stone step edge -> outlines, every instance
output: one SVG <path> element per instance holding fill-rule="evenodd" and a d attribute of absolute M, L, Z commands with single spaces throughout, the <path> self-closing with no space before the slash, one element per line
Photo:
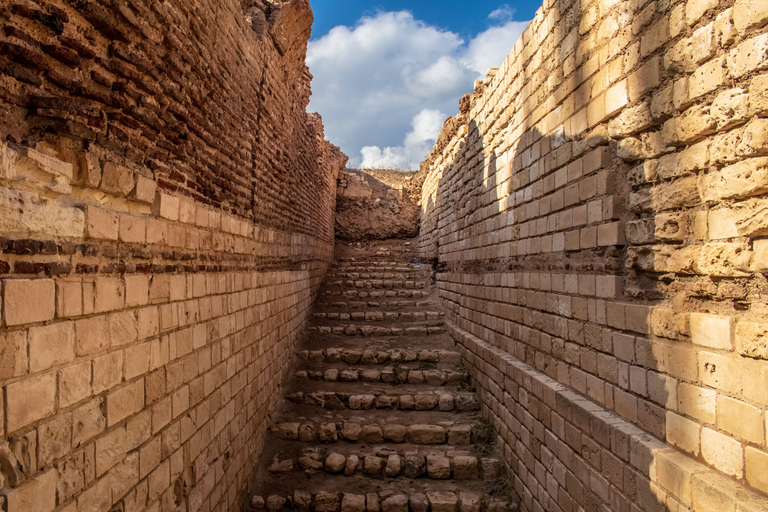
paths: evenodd
<path fill-rule="evenodd" d="M 269 434 L 276 438 L 285 441 L 332 443 L 343 441 L 351 443 L 361 442 L 370 444 L 393 443 L 404 443 L 430 445 L 467 446 L 473 444 L 472 424 L 464 423 L 445 427 L 441 425 L 425 424 L 402 425 L 398 424 L 387 424 L 383 428 L 377 424 L 362 424 L 358 422 L 296 422 L 284 421 L 275 423 L 269 427 Z"/>
<path fill-rule="evenodd" d="M 325 312 L 313 312 L 312 317 L 317 319 L 338 320 L 348 321 L 353 320 L 380 321 L 395 321 L 400 320 L 405 322 L 410 321 L 414 322 L 439 320 L 445 317 L 444 312 L 432 311 L 421 312 L 405 311 L 367 311 L 339 312 L 327 311 Z"/>
<path fill-rule="evenodd" d="M 311 350 L 298 351 L 294 354 L 301 360 L 330 363 L 343 362 L 351 364 L 375 364 L 421 362 L 430 363 L 457 364 L 462 363 L 459 351 L 437 350 L 406 351 L 396 350 L 364 350 L 327 348 L 329 349 L 309 351 Z"/>
<path fill-rule="evenodd" d="M 286 399 L 294 403 L 321 407 L 331 410 L 338 410 L 347 409 L 354 410 L 391 409 L 425 411 L 436 409 L 445 412 L 455 411 L 462 412 L 476 411 L 480 409 L 480 402 L 474 393 L 408 394 L 398 395 L 350 394 L 334 392 L 318 392 L 310 393 L 298 392 L 286 395 Z"/>
<path fill-rule="evenodd" d="M 428 491 L 424 493 L 411 493 L 407 494 L 400 492 L 388 494 L 380 493 L 355 494 L 324 491 L 313 493 L 303 490 L 296 490 L 291 496 L 269 495 L 266 499 L 260 495 L 253 496 L 247 505 L 246 512 L 281 512 L 286 506 L 298 512 L 517 512 L 518 504 L 507 501 L 489 498 L 473 492 L 464 492 Z"/>
<path fill-rule="evenodd" d="M 370 477 L 385 476 L 391 478 L 403 477 L 409 479 L 424 477 L 434 480 L 482 480 L 489 481 L 498 478 L 502 473 L 503 464 L 496 458 L 480 458 L 470 455 L 405 454 L 393 453 L 381 456 L 372 454 L 366 455 L 352 454 L 348 456 L 338 453 L 331 453 L 324 457 L 319 453 L 310 450 L 297 458 L 280 459 L 277 455 L 266 469 L 273 474 L 282 474 L 298 471 L 323 471 L 327 473 L 343 475 L 349 477 L 359 473 Z"/>
<path fill-rule="evenodd" d="M 294 375 L 298 380 L 348 383 L 357 382 L 363 382 L 393 384 L 406 384 L 417 385 L 424 384 L 432 386 L 444 386 L 457 385 L 468 382 L 469 377 L 467 373 L 434 369 L 427 370 L 386 368 L 382 370 L 374 369 L 345 369 L 331 368 L 323 371 L 303 370 L 296 371 Z"/>
<path fill-rule="evenodd" d="M 382 289 L 370 291 L 366 290 L 351 289 L 343 291 L 336 289 L 332 290 L 322 290 L 320 296 L 346 296 L 351 297 L 356 296 L 362 298 L 427 298 L 430 294 L 428 290 L 418 289 L 386 290 Z"/>
<path fill-rule="evenodd" d="M 312 326 L 308 327 L 308 332 L 312 333 L 354 336 L 362 335 L 366 337 L 375 336 L 419 336 L 446 333 L 446 327 L 442 326 L 429 326 L 407 327 L 403 328 L 397 327 L 367 326 L 359 326 L 351 324 L 344 326 Z"/>
<path fill-rule="evenodd" d="M 430 300 L 406 299 L 404 300 L 378 301 L 339 301 L 319 300 L 315 302 L 315 306 L 321 306 L 324 308 L 349 308 L 353 309 L 360 308 L 384 308 L 405 307 L 422 308 L 426 307 L 435 308 L 436 306 L 435 302 Z"/>

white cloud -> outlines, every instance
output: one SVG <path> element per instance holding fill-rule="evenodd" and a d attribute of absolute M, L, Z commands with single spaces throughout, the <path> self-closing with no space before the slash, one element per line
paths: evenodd
<path fill-rule="evenodd" d="M 402 144 L 394 147 L 386 147 L 382 149 L 377 146 L 366 146 L 361 149 L 362 159 L 359 164 L 361 168 L 395 168 L 405 170 L 418 168 L 418 164 L 431 149 L 447 117 L 446 115 L 437 110 L 424 109 L 412 118 L 411 124 L 412 128 L 406 135 Z"/>
<path fill-rule="evenodd" d="M 489 19 L 495 20 L 499 20 L 505 22 L 510 21 L 513 17 L 516 10 L 507 4 L 503 4 L 498 8 L 490 13 L 488 16 Z"/>
<path fill-rule="evenodd" d="M 313 94 L 310 109 L 318 111 L 323 117 L 326 136 L 350 156 L 350 165 L 373 165 L 378 162 L 391 162 L 394 167 L 417 166 L 431 148 L 447 115 L 458 111 L 458 101 L 463 94 L 472 90 L 474 80 L 485 75 L 488 67 L 497 66 L 503 61 L 527 23 L 507 21 L 513 12 L 503 7 L 491 14 L 496 24 L 470 41 L 464 41 L 458 34 L 428 25 L 414 18 L 410 12 L 380 12 L 374 16 L 363 17 L 355 27 L 338 26 L 319 39 L 310 41 L 307 62 L 313 75 Z"/>

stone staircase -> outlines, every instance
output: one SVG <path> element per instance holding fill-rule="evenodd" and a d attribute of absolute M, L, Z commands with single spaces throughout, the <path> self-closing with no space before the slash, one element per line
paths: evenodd
<path fill-rule="evenodd" d="M 285 394 L 272 417 L 269 435 L 247 511 L 295 509 L 304 512 L 510 512 L 517 509 L 517 499 L 509 485 L 491 426 L 480 417 L 480 405 L 458 351 L 445 329 L 443 315 L 432 298 L 430 271 L 410 262 L 415 257 L 408 241 L 389 241 L 343 250 L 328 273 L 315 306 L 311 327 L 295 358 Z"/>

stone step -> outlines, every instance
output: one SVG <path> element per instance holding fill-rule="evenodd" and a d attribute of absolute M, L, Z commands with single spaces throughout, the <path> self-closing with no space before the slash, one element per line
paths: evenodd
<path fill-rule="evenodd" d="M 365 349 L 328 348 L 323 350 L 309 350 L 297 351 L 295 355 L 301 360 L 318 362 L 333 363 L 343 362 L 351 364 L 378 364 L 408 362 L 418 362 L 452 364 L 460 364 L 461 356 L 459 352 L 451 350 L 403 350 L 393 349 L 387 350 Z"/>
<path fill-rule="evenodd" d="M 466 446 L 478 441 L 487 442 L 484 433 L 477 434 L 471 423 L 462 423 L 450 425 L 434 424 L 415 424 L 407 425 L 396 423 L 387 423 L 382 426 L 377 423 L 352 421 L 334 422 L 300 421 L 284 421 L 273 424 L 269 429 L 271 436 L 284 441 L 295 441 L 307 443 L 334 443 L 338 442 L 380 444 L 385 442 L 436 445 Z"/>
<path fill-rule="evenodd" d="M 435 334 L 441 334 L 447 332 L 442 322 L 435 322 L 434 325 L 403 327 L 395 327 L 364 325 L 345 324 L 333 326 L 314 326 L 308 327 L 308 332 L 312 333 L 354 336 L 425 336 Z"/>
<path fill-rule="evenodd" d="M 300 456 L 283 458 L 277 453 L 266 468 L 272 474 L 282 474 L 297 471 L 319 471 L 351 477 L 358 473 L 372 477 L 405 478 L 409 479 L 424 478 L 439 480 L 494 480 L 502 474 L 503 465 L 499 460 L 492 458 L 479 458 L 466 451 L 455 450 L 423 452 L 419 450 L 404 451 L 386 447 L 377 447 L 366 450 L 328 450 L 316 447 L 309 447 L 302 450 Z"/>
<path fill-rule="evenodd" d="M 382 369 L 331 368 L 323 370 L 299 370 L 294 373 L 297 380 L 333 382 L 378 382 L 390 384 L 426 384 L 432 386 L 455 386 L 468 383 L 469 377 L 466 372 L 448 371 L 433 369 L 424 370 L 389 367 Z"/>
<path fill-rule="evenodd" d="M 346 409 L 357 410 L 382 409 L 398 409 L 404 411 L 426 411 L 437 410 L 445 412 L 458 411 L 458 412 L 475 411 L 480 409 L 480 402 L 474 393 L 457 392 L 453 391 L 393 394 L 357 394 L 329 391 L 301 392 L 289 393 L 286 397 L 288 401 L 298 404 L 302 404 L 332 410 Z"/>
<path fill-rule="evenodd" d="M 396 290 L 360 290 L 356 289 L 340 290 L 342 289 L 328 290 L 325 289 L 320 293 L 324 296 L 337 296 L 346 299 L 355 298 L 359 299 L 378 298 L 425 298 L 429 296 L 429 291 L 425 290 L 406 289 Z"/>
<path fill-rule="evenodd" d="M 384 298 L 377 300 L 365 300 L 367 301 L 355 300 L 341 301 L 336 298 L 328 297 L 327 300 L 321 300 L 315 303 L 316 309 L 335 309 L 354 310 L 358 309 L 407 308 L 417 309 L 428 308 L 435 308 L 435 303 L 430 300 L 409 299 L 389 298 L 391 299 Z"/>
<path fill-rule="evenodd" d="M 322 287 L 341 287 L 351 289 L 387 289 L 391 290 L 414 289 L 424 289 L 429 285 L 428 281 L 424 279 L 358 279 L 339 279 L 335 280 L 325 280 Z"/>
<path fill-rule="evenodd" d="M 246 507 L 246 512 L 279 512 L 286 508 L 300 512 L 517 512 L 518 504 L 511 501 L 488 497 L 481 493 L 473 490 L 460 490 L 457 486 L 447 490 L 442 489 L 438 490 L 425 489 L 425 492 L 404 492 L 399 490 L 355 493 L 329 490 L 309 490 L 305 487 L 288 494 L 253 495 Z"/>
<path fill-rule="evenodd" d="M 343 270 L 330 271 L 326 273 L 326 279 L 333 278 L 360 279 L 407 279 L 428 278 L 430 275 L 419 269 L 412 269 L 408 269 L 398 270 L 397 269 L 380 271 L 368 269 L 356 270 L 349 269 Z"/>
<path fill-rule="evenodd" d="M 385 311 L 368 310 L 364 311 L 330 312 L 316 312 L 311 315 L 316 319 L 350 321 L 348 320 L 383 321 L 420 322 L 438 320 L 444 318 L 445 314 L 439 311 Z"/>

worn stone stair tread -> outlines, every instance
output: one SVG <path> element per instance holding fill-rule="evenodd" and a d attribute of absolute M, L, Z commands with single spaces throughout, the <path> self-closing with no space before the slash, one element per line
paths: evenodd
<path fill-rule="evenodd" d="M 378 491 L 377 494 L 392 495 L 402 493 L 409 494 L 433 492 L 470 492 L 483 496 L 487 496 L 487 482 L 478 480 L 471 480 L 459 481 L 452 479 L 443 480 L 429 479 L 389 479 L 385 477 L 376 478 L 360 474 L 349 477 L 322 472 L 318 472 L 307 477 L 302 473 L 275 475 L 265 472 L 263 481 L 258 485 L 254 494 L 261 495 L 280 495 L 284 496 L 293 495 L 294 489 L 314 494 L 321 492 L 330 492 L 363 494 Z"/>
<path fill-rule="evenodd" d="M 307 333 L 308 349 L 316 350 L 336 346 L 346 346 L 358 348 L 379 347 L 387 347 L 404 349 L 416 346 L 431 349 L 442 348 L 446 349 L 454 346 L 454 342 L 446 332 L 418 336 L 406 334 L 401 336 L 383 335 L 372 336 L 327 334 L 313 331 Z"/>
<path fill-rule="evenodd" d="M 325 409 L 338 410 L 345 408 L 353 410 L 387 409 L 410 410 L 418 412 L 426 410 L 455 411 L 472 411 L 480 409 L 479 399 L 472 393 L 463 393 L 447 390 L 438 393 L 433 390 L 419 392 L 409 385 L 407 390 L 395 390 L 389 393 L 381 392 L 374 394 L 366 383 L 354 384 L 366 388 L 367 393 L 351 393 L 342 391 L 344 383 L 325 383 L 323 391 L 296 392 L 288 393 L 287 400 L 291 402 Z M 336 391 L 331 391 L 327 388 L 336 388 Z"/>
<path fill-rule="evenodd" d="M 421 369 L 417 367 L 413 368 L 391 367 L 367 369 L 343 366 L 339 364 L 312 365 L 308 363 L 305 367 L 295 372 L 294 377 L 299 381 L 304 380 L 318 382 L 362 383 L 362 382 L 398 385 L 410 384 L 415 385 L 425 385 L 441 387 L 452 387 L 465 386 L 469 383 L 467 374 L 446 368 Z"/>
<path fill-rule="evenodd" d="M 318 423 L 335 423 L 340 426 L 345 422 L 373 424 L 381 424 L 395 423 L 403 425 L 420 424 L 476 424 L 480 419 L 480 411 L 453 411 L 449 412 L 436 410 L 421 411 L 415 416 L 411 410 L 385 409 L 353 410 L 349 409 L 329 410 L 320 410 L 316 407 L 290 403 L 290 408 L 286 407 L 274 415 L 271 424 L 283 422 L 307 422 L 311 419 Z"/>
<path fill-rule="evenodd" d="M 404 446 L 409 444 L 444 445 L 467 447 L 473 445 L 473 441 L 485 442 L 483 434 L 478 432 L 478 421 L 445 421 L 437 423 L 425 423 L 410 421 L 395 422 L 357 421 L 322 421 L 306 418 L 293 418 L 286 421 L 277 421 L 270 425 L 269 430 L 270 435 L 283 441 L 294 441 L 304 443 L 367 443 L 374 439 L 382 439 L 378 444 L 391 443 Z"/>
<path fill-rule="evenodd" d="M 324 363 L 334 363 L 391 365 L 395 363 L 402 365 L 424 363 L 429 363 L 449 365 L 455 365 L 461 362 L 460 353 L 454 350 L 436 349 L 423 349 L 419 350 L 407 349 L 394 349 L 386 347 L 370 346 L 364 349 L 346 346 L 335 346 L 320 350 L 304 350 L 296 352 L 295 356 L 300 360 Z"/>
<path fill-rule="evenodd" d="M 441 322 L 440 325 L 418 325 L 414 326 L 404 325 L 400 327 L 394 326 L 386 326 L 366 324 L 342 324 L 330 328 L 325 334 L 329 334 L 370 337 L 375 336 L 421 336 L 433 334 L 442 334 L 446 332 L 446 326 Z M 309 332 L 313 333 L 317 332 L 323 334 L 318 327 L 308 327 Z"/>
<path fill-rule="evenodd" d="M 389 446 L 371 446 L 344 444 L 336 445 L 329 449 L 324 446 L 303 448 L 298 445 L 281 443 L 267 468 L 268 472 L 275 474 L 286 474 L 299 471 L 323 472 L 351 477 L 358 473 L 373 477 L 400 478 L 426 478 L 440 480 L 454 479 L 459 480 L 494 480 L 500 476 L 502 465 L 498 459 L 473 455 L 471 450 L 442 446 L 409 445 Z"/>

